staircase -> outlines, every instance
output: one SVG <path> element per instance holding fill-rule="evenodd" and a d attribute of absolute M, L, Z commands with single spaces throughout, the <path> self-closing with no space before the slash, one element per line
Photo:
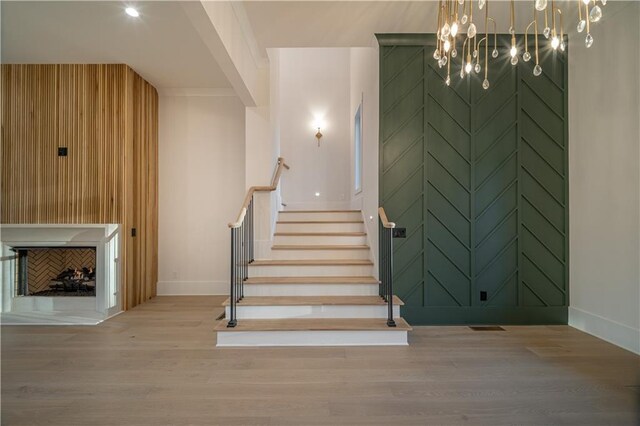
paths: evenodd
<path fill-rule="evenodd" d="M 276 346 L 407 345 L 407 332 L 412 329 L 400 315 L 401 300 L 395 295 L 391 307 L 380 294 L 381 287 L 374 275 L 374 266 L 361 211 L 283 211 L 279 213 L 272 245 L 268 259 L 247 260 L 252 254 L 235 256 L 240 260 L 232 274 L 232 296 L 224 302 L 226 318 L 216 325 L 218 346 Z M 249 245 L 252 227 L 247 230 L 238 230 L 234 247 Z M 388 325 L 390 308 L 393 312 L 394 328 Z M 230 326 L 229 318 L 237 321 Z M 248 214 L 252 223 L 252 210 Z M 235 234 L 232 228 L 232 241 Z"/>

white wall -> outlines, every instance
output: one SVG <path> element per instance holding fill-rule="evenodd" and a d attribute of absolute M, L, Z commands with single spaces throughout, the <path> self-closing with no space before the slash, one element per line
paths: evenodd
<path fill-rule="evenodd" d="M 640 85 L 637 76 L 640 48 L 640 2 L 609 2 L 605 8 L 602 25 L 593 27 L 594 45 L 588 51 L 583 44 L 583 34 L 570 37 L 569 54 L 569 160 L 570 204 L 570 296 L 569 323 L 573 326 L 640 354 Z"/>
<path fill-rule="evenodd" d="M 379 53 L 376 40 L 371 41 L 377 47 L 365 48 L 350 48 L 350 105 L 349 109 L 350 125 L 350 188 L 351 208 L 362 210 L 364 217 L 369 241 L 374 259 L 377 266 L 378 244 L 378 215 L 377 210 L 379 205 L 378 178 L 378 161 L 379 145 L 378 141 L 379 125 Z M 362 139 L 363 147 L 362 170 L 362 189 L 359 193 L 355 193 L 355 168 L 354 121 L 356 110 L 362 101 Z"/>
<path fill-rule="evenodd" d="M 348 208 L 350 195 L 350 104 L 349 75 L 350 57 L 348 48 L 280 49 L 279 56 L 279 112 L 281 144 L 281 154 L 292 167 L 283 177 L 282 198 L 288 209 L 307 208 Z M 325 124 L 320 131 L 324 134 L 318 148 L 313 125 L 315 119 L 321 119 Z M 320 193 L 319 197 L 314 196 L 316 192 Z"/>
<path fill-rule="evenodd" d="M 227 225 L 237 214 L 245 193 L 245 109 L 238 97 L 192 96 L 160 96 L 159 125 L 159 271 L 158 294 L 227 294 L 229 278 L 229 229 Z"/>

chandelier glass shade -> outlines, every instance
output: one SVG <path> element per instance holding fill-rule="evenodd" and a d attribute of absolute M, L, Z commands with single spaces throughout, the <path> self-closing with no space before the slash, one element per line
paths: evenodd
<path fill-rule="evenodd" d="M 474 73 L 479 74 L 484 70 L 482 86 L 485 90 L 490 87 L 489 74 L 489 61 L 500 57 L 496 22 L 489 14 L 489 0 L 439 0 L 437 19 L 436 45 L 433 56 L 440 68 L 447 67 L 445 82 L 447 86 L 451 84 L 451 68 L 459 66 L 459 74 L 462 79 Z M 516 66 L 520 59 L 528 63 L 533 59 L 532 72 L 535 77 L 539 76 L 543 73 L 539 58 L 539 42 L 538 37 L 540 33 L 544 36 L 543 42 L 547 43 L 552 51 L 566 51 L 566 44 L 562 9 L 556 5 L 556 0 L 530 0 L 532 19 L 525 28 L 524 35 L 516 36 L 515 1 L 510 0 L 509 34 L 510 40 L 507 52 L 510 64 Z M 571 7 L 577 7 L 578 13 L 577 32 L 582 33 L 586 31 L 585 45 L 588 49 L 593 45 L 590 24 L 599 22 L 602 18 L 602 9 L 606 4 L 606 0 L 570 0 L 564 3 Z M 479 28 L 474 18 L 474 8 L 481 17 L 483 27 Z M 524 52 L 518 46 L 517 37 L 524 37 Z M 531 31 L 535 41 L 530 51 L 528 40 Z M 462 44 L 460 55 L 456 48 Z"/>

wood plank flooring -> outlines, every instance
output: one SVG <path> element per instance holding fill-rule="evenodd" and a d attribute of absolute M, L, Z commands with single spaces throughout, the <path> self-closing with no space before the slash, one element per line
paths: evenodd
<path fill-rule="evenodd" d="M 409 347 L 239 348 L 216 348 L 214 328 L 224 297 L 158 297 L 96 327 L 2 326 L 2 425 L 346 425 L 638 425 L 640 357 L 567 326 L 505 327 L 505 331 L 473 331 L 466 327 L 413 327 Z"/>

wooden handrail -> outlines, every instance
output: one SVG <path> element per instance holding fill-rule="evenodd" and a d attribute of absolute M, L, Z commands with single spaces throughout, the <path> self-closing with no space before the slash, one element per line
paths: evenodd
<path fill-rule="evenodd" d="M 382 222 L 382 223 L 385 228 L 395 228 L 396 224 L 393 222 L 389 222 L 385 211 L 383 207 L 379 207 L 378 212 L 379 212 L 379 216 Z"/>
<path fill-rule="evenodd" d="M 277 167 L 270 186 L 253 186 L 249 188 L 245 197 L 236 221 L 228 224 L 229 228 L 239 228 L 244 220 L 249 204 L 255 192 L 270 192 L 276 190 L 283 170 L 284 168 L 291 169 L 285 162 L 284 158 L 279 157 L 277 163 Z"/>

